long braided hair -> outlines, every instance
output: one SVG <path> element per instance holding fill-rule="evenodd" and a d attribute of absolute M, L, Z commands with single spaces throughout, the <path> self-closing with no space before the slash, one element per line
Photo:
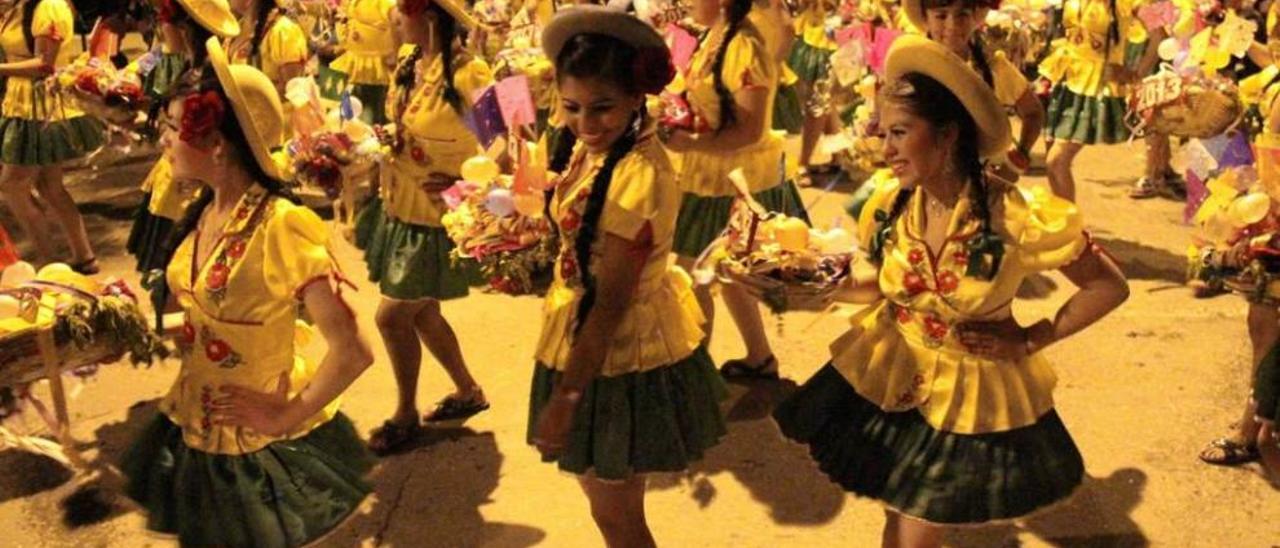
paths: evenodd
<path fill-rule="evenodd" d="M 716 52 L 712 68 L 714 89 L 719 99 L 720 113 L 720 122 L 717 132 L 733 125 L 737 120 L 734 97 L 724 82 L 723 69 L 730 44 L 745 23 L 752 6 L 752 0 L 731 0 L 730 4 L 726 9 L 726 30 L 723 39 L 720 43 Z"/>
<path fill-rule="evenodd" d="M 881 89 L 880 100 L 897 105 L 923 120 L 936 131 L 949 127 L 958 128 L 956 148 L 951 157 L 954 164 L 952 168 L 969 178 L 971 212 L 979 219 L 980 230 L 965 243 L 969 256 L 965 275 L 987 280 L 993 279 L 999 269 L 1004 253 L 1003 238 L 993 229 L 989 191 L 979 150 L 979 137 L 976 123 L 958 98 L 946 87 L 934 79 L 919 73 L 908 73 Z M 891 238 L 895 223 L 916 189 L 898 191 L 888 212 L 880 210 L 875 213 L 876 228 L 871 240 L 870 255 L 877 264 L 882 264 L 885 245 Z"/>
<path fill-rule="evenodd" d="M 259 60 L 261 44 L 268 30 L 267 26 L 269 21 L 273 19 L 274 12 L 278 9 L 277 0 L 257 0 L 255 14 L 255 22 L 253 31 L 250 37 L 250 45 L 249 58 L 255 60 Z"/>
<path fill-rule="evenodd" d="M 579 34 L 569 39 L 556 58 L 556 78 L 570 77 L 611 83 L 627 95 L 643 94 L 655 88 L 651 80 L 658 78 L 645 61 L 638 62 L 639 52 L 632 46 L 613 37 L 597 34 Z M 628 128 L 611 146 L 601 167 L 593 179 L 578 233 L 573 243 L 584 292 L 579 302 L 573 331 L 575 335 L 581 330 L 594 304 L 596 297 L 596 281 L 590 267 L 593 247 L 597 238 L 599 225 L 616 166 L 634 148 L 645 121 L 645 113 L 643 108 L 634 115 Z M 567 151 L 572 149 L 575 138 L 571 132 L 566 131 L 559 137 L 552 161 L 562 167 L 567 163 Z"/>
<path fill-rule="evenodd" d="M 985 53 L 985 47 L 980 32 L 974 32 L 968 44 L 970 57 L 977 70 L 987 84 L 994 88 L 995 83 L 992 71 Z M 930 9 L 946 8 L 958 3 L 964 8 L 969 9 L 975 12 L 989 8 L 991 3 L 987 0 L 923 0 L 920 7 L 926 14 Z"/>
<path fill-rule="evenodd" d="M 443 67 L 443 84 L 441 91 L 443 98 L 459 116 L 464 116 L 464 106 L 460 92 L 456 88 L 454 80 L 454 42 L 459 39 L 465 39 L 465 35 L 459 35 L 456 20 L 436 4 L 432 3 L 424 7 L 436 15 L 436 29 L 440 42 Z M 424 54 L 422 46 L 413 46 L 410 54 L 403 59 L 397 67 L 393 77 L 394 85 L 400 89 L 396 99 L 393 119 L 397 121 L 398 133 L 403 126 L 401 119 L 406 111 L 415 87 L 418 64 Z M 396 150 L 403 145 L 402 136 L 398 134 L 395 145 Z"/>

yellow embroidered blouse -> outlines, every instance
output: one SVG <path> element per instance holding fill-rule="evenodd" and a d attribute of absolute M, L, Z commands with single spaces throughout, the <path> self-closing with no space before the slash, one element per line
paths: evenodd
<path fill-rule="evenodd" d="M 835 6 L 825 0 L 810 0 L 808 7 L 796 17 L 794 23 L 796 33 L 805 44 L 815 48 L 833 50 L 837 49 L 837 44 L 827 36 L 825 24 L 827 13 L 835 10 Z"/>
<path fill-rule="evenodd" d="M 735 193 L 726 175 L 736 168 L 742 167 L 752 193 L 775 187 L 783 181 L 780 166 L 784 143 L 781 134 L 766 128 L 758 142 L 735 151 L 725 153 L 698 151 L 684 153 L 680 160 L 680 186 L 683 191 L 701 196 L 729 196 Z M 778 82 L 778 63 L 774 62 L 758 30 L 747 21 L 728 45 L 722 69 L 723 82 L 731 94 L 745 88 L 763 87 L 768 89 L 764 120 L 771 121 Z M 712 28 L 694 55 L 684 79 L 690 108 L 694 116 L 695 130 L 700 133 L 714 132 L 721 124 L 720 99 L 715 90 L 713 67 L 717 50 L 726 30 L 722 24 Z"/>
<path fill-rule="evenodd" d="M 1029 191 L 1008 184 L 992 191 L 996 230 L 1005 242 L 1005 254 L 997 275 L 991 282 L 964 275 L 969 256 L 963 244 L 978 230 L 978 219 L 971 215 L 967 189 L 957 206 L 942 249 L 932 250 L 922 241 L 924 212 L 921 192 L 914 195 L 898 219 L 888 240 L 879 274 L 879 286 L 885 298 L 854 315 L 851 329 L 831 345 L 833 363 L 859 394 L 887 411 L 918 410 L 929 424 L 939 430 L 968 434 L 1004 431 L 1032 424 L 1053 407 L 1052 390 L 1057 379 L 1049 363 L 1039 353 L 1019 362 L 992 361 L 970 355 L 951 331 L 956 322 L 971 320 L 994 320 L 1009 317 L 1009 307 L 1023 279 L 1033 273 L 1055 269 L 1073 261 L 1087 247 L 1081 216 L 1075 205 L 1038 188 Z M 876 225 L 876 212 L 888 212 L 900 186 L 896 178 L 882 181 L 860 213 L 859 232 L 866 250 Z"/>
<path fill-rule="evenodd" d="M 1145 0 L 1115 0 L 1119 39 L 1107 46 L 1112 16 L 1108 0 L 1065 0 L 1063 7 L 1063 22 L 1065 29 L 1065 37 L 1054 40 L 1050 47 L 1051 54 L 1039 65 L 1039 73 L 1056 84 L 1065 84 L 1072 93 L 1089 97 L 1107 96 L 1125 97 L 1119 85 L 1107 78 L 1107 64 L 1124 65 L 1126 43 L 1140 43 L 1147 39 L 1146 29 L 1136 15 L 1136 10 L 1145 4 Z"/>
<path fill-rule="evenodd" d="M 340 28 L 339 38 L 346 51 L 331 63 L 331 68 L 347 75 L 350 84 L 387 86 L 391 75 L 387 63 L 394 60 L 397 46 L 390 20 L 391 13 L 396 7 L 396 0 L 348 0 L 343 7 L 347 18 L 346 25 Z"/>
<path fill-rule="evenodd" d="M 599 224 L 599 234 L 609 233 L 633 241 L 649 230 L 654 245 L 643 262 L 639 284 L 630 307 L 619 323 L 601 370 L 601 376 L 613 376 L 656 369 L 687 358 L 701 344 L 703 316 L 692 292 L 690 277 L 671 262 L 670 256 L 681 195 L 676 183 L 676 175 L 651 127 L 642 133 L 633 150 L 616 165 Z M 580 228 L 582 215 L 594 180 L 605 158 L 605 154 L 592 154 L 579 144 L 564 178 L 557 185 L 550 210 L 563 238 L 553 283 L 544 302 L 544 320 L 536 355 L 538 362 L 562 372 L 568 364 L 578 303 L 582 293 L 573 240 Z"/>
<path fill-rule="evenodd" d="M 209 453 L 237 455 L 256 451 L 277 440 L 300 437 L 332 418 L 339 408 L 336 400 L 285 437 L 273 438 L 244 429 L 210 424 L 210 399 L 217 397 L 221 386 L 236 384 L 260 391 L 275 391 L 281 374 L 290 374 L 290 398 L 303 389 L 316 373 L 317 365 L 297 356 L 294 340 L 301 291 L 312 282 L 327 283 L 336 268 L 327 247 L 328 231 L 318 216 L 307 208 L 270 195 L 256 185 L 243 196 L 223 230 L 223 234 L 202 265 L 194 264 L 199 233 L 195 232 L 181 244 L 167 270 L 167 280 L 184 311 L 186 320 L 179 341 L 183 363 L 177 379 L 159 409 L 181 428 L 186 445 Z"/>
<path fill-rule="evenodd" d="M 404 143 L 402 149 L 389 160 L 390 172 L 389 183 L 382 186 L 381 190 L 385 211 L 392 218 L 415 225 L 440 227 L 440 216 L 447 210 L 439 193 L 427 193 L 421 186 L 432 172 L 457 176 L 464 161 L 479 152 L 479 143 L 462 118 L 443 97 L 443 57 L 437 54 L 429 63 L 418 85 L 412 91 L 402 114 L 398 111 L 399 99 L 407 90 L 393 84 L 388 93 L 388 113 L 398 113 L 396 122 L 402 132 Z M 460 56 L 455 63 L 454 85 L 461 97 L 464 107 L 469 106 L 475 94 L 493 83 L 493 75 L 488 64 L 479 58 L 467 58 Z"/>
<path fill-rule="evenodd" d="M 58 94 L 48 93 L 30 78 L 12 76 L 7 78 L 7 86 L 0 112 L 4 117 L 53 122 L 83 116 L 72 101 L 63 101 Z M 54 68 L 65 66 L 75 57 L 75 47 L 64 42 L 73 37 L 73 15 L 67 0 L 28 0 L 38 2 L 31 23 L 31 36 L 63 43 L 55 59 Z M 3 51 L 6 62 L 16 62 L 33 58 L 35 54 L 27 45 L 23 27 L 23 1 L 9 8 L 0 27 L 0 47 Z"/>

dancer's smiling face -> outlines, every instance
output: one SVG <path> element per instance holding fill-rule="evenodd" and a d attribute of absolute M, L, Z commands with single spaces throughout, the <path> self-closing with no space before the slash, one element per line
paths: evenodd
<path fill-rule="evenodd" d="M 626 132 L 634 114 L 644 104 L 644 95 L 628 94 L 618 86 L 601 78 L 581 78 L 567 75 L 559 78 L 558 85 L 562 103 L 562 113 L 568 126 L 577 138 L 592 152 L 605 152 Z"/>
<path fill-rule="evenodd" d="M 952 0 L 950 4 L 934 6 L 929 2 L 924 2 L 927 35 L 932 39 L 946 46 L 957 54 L 967 57 L 971 36 L 984 20 L 989 9 L 977 5 L 971 1 L 961 0 Z"/>
<path fill-rule="evenodd" d="M 880 105 L 880 127 L 884 133 L 884 153 L 886 161 L 904 187 L 914 187 L 923 181 L 937 179 L 945 170 L 955 145 L 958 133 L 954 127 L 936 128 L 927 120 L 911 112 L 904 104 L 888 101 Z"/>

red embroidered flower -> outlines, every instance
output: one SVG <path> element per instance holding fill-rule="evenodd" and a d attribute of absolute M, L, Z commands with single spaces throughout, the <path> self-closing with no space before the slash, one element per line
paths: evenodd
<path fill-rule="evenodd" d="M 219 290 L 226 286 L 229 276 L 230 268 L 224 264 L 219 263 L 212 266 L 206 281 L 208 288 L 212 290 Z"/>
<path fill-rule="evenodd" d="M 925 329 L 926 335 L 932 339 L 939 340 L 945 338 L 949 331 L 949 327 L 946 322 L 935 316 L 929 316 L 924 319 Z"/>
<path fill-rule="evenodd" d="M 426 155 L 422 148 L 415 146 L 410 149 L 410 155 L 413 160 L 418 163 L 425 163 Z"/>
<path fill-rule="evenodd" d="M 565 256 L 561 262 L 561 278 L 565 280 L 573 279 L 578 274 L 578 269 L 575 258 Z"/>
<path fill-rule="evenodd" d="M 904 275 L 903 280 L 903 286 L 909 296 L 914 296 L 929 289 L 923 277 L 916 273 L 911 272 Z"/>
<path fill-rule="evenodd" d="M 938 275 L 938 288 L 941 293 L 948 294 L 954 291 L 958 286 L 959 282 L 959 278 L 955 272 L 949 271 L 944 271 Z"/>
<path fill-rule="evenodd" d="M 964 250 L 960 250 L 953 253 L 952 257 L 953 261 L 957 263 L 962 266 L 967 265 L 969 258 L 969 252 Z"/>
<path fill-rule="evenodd" d="M 196 337 L 196 331 L 193 325 L 185 321 L 181 328 L 181 340 L 184 344 L 189 345 L 194 344 Z"/>
<path fill-rule="evenodd" d="M 567 232 L 573 232 L 577 231 L 581 223 L 581 217 L 575 212 L 570 211 L 561 222 L 563 230 Z"/>
<path fill-rule="evenodd" d="M 230 242 L 227 247 L 227 256 L 234 259 L 238 259 L 242 257 L 247 247 L 247 243 L 244 239 L 238 238 Z"/>
<path fill-rule="evenodd" d="M 194 93 L 187 96 L 183 103 L 183 112 L 180 125 L 180 140 L 189 143 L 206 136 L 219 126 L 227 108 L 217 91 L 210 90 L 202 93 Z"/>
<path fill-rule="evenodd" d="M 895 309 L 895 314 L 896 320 L 900 323 L 904 324 L 912 322 L 912 317 L 910 311 L 906 307 L 896 306 Z"/>
<path fill-rule="evenodd" d="M 218 339 L 214 339 L 206 343 L 205 347 L 206 357 L 213 362 L 221 362 L 227 359 L 231 354 L 231 348 L 227 342 Z"/>
<path fill-rule="evenodd" d="M 916 248 L 912 248 L 908 253 L 907 257 L 910 264 L 914 265 L 918 265 L 924 260 L 925 256 L 923 250 Z"/>

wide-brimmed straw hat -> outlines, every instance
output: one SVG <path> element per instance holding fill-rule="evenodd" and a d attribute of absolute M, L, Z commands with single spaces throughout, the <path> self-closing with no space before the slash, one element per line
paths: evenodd
<path fill-rule="evenodd" d="M 923 0 L 901 0 L 901 6 L 911 24 L 922 32 L 926 32 L 926 25 L 927 21 L 925 11 L 923 7 Z M 987 0 L 981 3 L 983 9 L 997 9 L 1000 3 L 999 0 Z"/>
<path fill-rule="evenodd" d="M 206 44 L 209 60 L 216 73 L 219 82 L 230 101 L 237 120 L 243 131 L 252 153 L 258 164 L 267 175 L 280 181 L 288 181 L 285 169 L 273 159 L 271 151 L 283 144 L 285 121 L 281 101 L 274 84 L 266 75 L 256 68 L 245 64 L 231 64 L 219 40 L 215 37 L 209 39 Z"/>
<path fill-rule="evenodd" d="M 639 50 L 653 49 L 669 51 L 664 40 L 652 26 L 616 7 L 611 6 L 579 5 L 559 11 L 542 32 L 542 46 L 549 59 L 556 60 L 565 44 L 574 36 L 581 34 L 599 34 L 609 36 L 629 44 Z"/>
<path fill-rule="evenodd" d="M 923 37 L 911 35 L 902 35 L 894 41 L 886 57 L 885 66 L 885 78 L 891 82 L 909 73 L 919 73 L 938 81 L 958 98 L 975 122 L 978 132 L 980 154 L 984 158 L 1001 158 L 1006 154 L 1011 141 L 1011 131 L 1008 117 L 992 89 L 966 62 L 943 45 Z"/>
<path fill-rule="evenodd" d="M 216 36 L 222 38 L 236 37 L 240 32 L 240 26 L 235 16 L 231 10 L 227 0 L 176 0 L 179 5 L 201 26 Z"/>

